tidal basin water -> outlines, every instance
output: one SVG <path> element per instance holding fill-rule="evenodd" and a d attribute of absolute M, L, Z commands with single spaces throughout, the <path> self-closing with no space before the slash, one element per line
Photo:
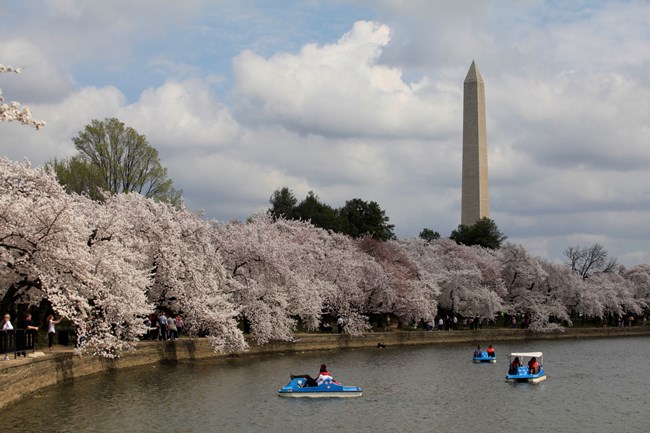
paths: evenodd
<path fill-rule="evenodd" d="M 497 364 L 472 364 L 471 359 L 473 345 L 435 345 L 412 347 L 395 347 L 280 355 L 231 360 L 224 364 L 210 362 L 151 366 L 81 379 L 71 383 L 50 388 L 0 412 L 0 430 L 12 432 L 201 432 L 471 432 L 641 432 L 650 429 L 650 337 L 558 341 L 494 342 L 498 359 Z M 364 397 L 345 399 L 291 399 L 278 397 L 277 390 L 289 381 L 289 372 L 315 374 L 321 363 L 326 363 L 333 376 L 346 385 L 357 385 L 363 387 Z M 509 383 L 504 380 L 507 369 L 507 354 L 512 351 L 543 351 L 548 380 L 539 384 Z"/>

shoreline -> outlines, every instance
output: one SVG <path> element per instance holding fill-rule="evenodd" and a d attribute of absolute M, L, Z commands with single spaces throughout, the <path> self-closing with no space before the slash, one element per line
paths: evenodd
<path fill-rule="evenodd" d="M 228 359 L 269 354 L 376 347 L 380 344 L 388 346 L 402 346 L 436 344 L 491 344 L 499 341 L 572 339 L 650 336 L 650 326 L 635 326 L 637 327 L 572 328 L 546 333 L 535 333 L 528 330 L 501 328 L 497 329 L 442 331 L 408 331 L 372 332 L 357 337 L 345 334 L 297 333 L 293 342 L 272 342 L 259 346 L 249 340 L 249 351 L 221 353 L 215 353 L 205 338 L 183 338 L 172 341 L 140 341 L 134 350 L 123 353 L 119 359 L 109 359 L 76 355 L 73 348 L 68 346 L 57 346 L 53 352 L 47 352 L 37 357 L 24 357 L 0 362 L 0 409 L 4 408 L 43 389 L 90 375 L 110 373 L 118 370 L 160 363 L 193 362 L 221 360 L 225 363 Z"/>

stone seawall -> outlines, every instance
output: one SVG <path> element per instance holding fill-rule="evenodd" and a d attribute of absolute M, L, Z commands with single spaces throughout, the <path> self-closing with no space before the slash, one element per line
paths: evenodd
<path fill-rule="evenodd" d="M 185 339 L 163 342 L 139 342 L 135 350 L 127 352 L 117 359 L 107 359 L 76 355 L 70 350 L 48 353 L 42 357 L 0 361 L 0 409 L 41 389 L 89 375 L 158 363 L 181 362 L 199 362 L 203 360 L 226 360 L 231 358 L 266 354 L 371 347 L 375 347 L 380 343 L 389 346 L 466 343 L 474 345 L 493 343 L 497 341 L 598 338 L 650 335 L 650 325 L 630 328 L 570 328 L 560 332 L 544 333 L 533 333 L 527 330 L 497 329 L 488 329 L 477 331 L 437 331 L 433 332 L 415 331 L 375 332 L 355 337 L 343 334 L 297 334 L 295 342 L 273 342 L 262 346 L 251 344 L 250 351 L 222 354 L 214 353 L 206 339 Z"/>

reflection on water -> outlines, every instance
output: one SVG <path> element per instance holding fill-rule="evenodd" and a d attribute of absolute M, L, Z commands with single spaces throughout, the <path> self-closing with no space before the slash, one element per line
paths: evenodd
<path fill-rule="evenodd" d="M 83 379 L 49 389 L 4 410 L 0 417 L 1 431 L 70 432 L 271 432 L 298 431 L 321 432 L 385 432 L 452 431 L 589 432 L 642 431 L 648 425 L 650 372 L 650 337 L 614 339 L 495 343 L 498 360 L 496 364 L 473 364 L 471 360 L 473 345 L 437 345 L 403 348 L 395 347 L 271 356 L 231 361 L 226 364 L 206 363 L 151 366 Z M 362 386 L 364 397 L 349 399 L 285 399 L 277 396 L 277 390 L 289 381 L 289 373 L 314 375 L 322 362 L 327 364 L 332 375 L 344 384 Z M 548 380 L 536 385 L 504 382 L 509 351 L 543 351 Z"/>

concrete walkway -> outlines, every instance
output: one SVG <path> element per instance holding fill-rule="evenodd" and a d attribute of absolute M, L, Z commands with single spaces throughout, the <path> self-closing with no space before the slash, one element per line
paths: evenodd
<path fill-rule="evenodd" d="M 10 367 L 28 364 L 33 362 L 38 359 L 50 359 L 55 357 L 59 354 L 68 353 L 73 354 L 75 349 L 71 346 L 53 346 L 51 350 L 47 348 L 37 348 L 33 351 L 26 351 L 26 356 L 20 356 L 14 357 L 14 353 L 10 353 L 7 360 L 4 355 L 0 356 L 0 369 Z"/>

